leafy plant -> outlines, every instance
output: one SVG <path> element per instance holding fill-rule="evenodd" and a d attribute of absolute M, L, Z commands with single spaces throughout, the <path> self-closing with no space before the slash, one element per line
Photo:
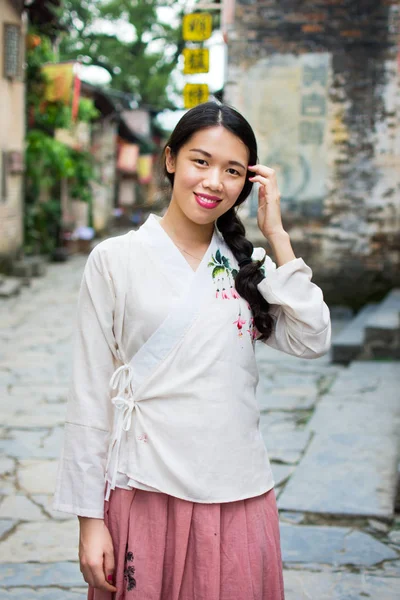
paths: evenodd
<path fill-rule="evenodd" d="M 100 113 L 95 107 L 94 102 L 89 98 L 80 98 L 79 102 L 78 115 L 78 121 L 87 123 L 92 121 L 98 117 Z"/>
<path fill-rule="evenodd" d="M 24 246 L 26 254 L 51 254 L 57 245 L 58 233 L 60 225 L 61 213 L 60 202 L 57 200 L 50 200 L 46 202 L 38 202 L 26 207 L 24 224 L 25 228 L 25 241 Z"/>
<path fill-rule="evenodd" d="M 46 80 L 42 70 L 43 63 L 54 62 L 54 56 L 49 39 L 44 36 L 38 36 L 36 30 L 31 30 L 28 39 L 27 64 L 27 115 L 28 131 L 26 137 L 25 210 L 25 252 L 51 253 L 58 242 L 58 236 L 61 225 L 60 187 L 62 180 L 68 180 L 70 195 L 74 198 L 92 204 L 91 183 L 95 178 L 93 158 L 89 152 L 80 152 L 65 145 L 53 137 L 55 130 L 61 128 L 71 129 L 72 124 L 71 107 L 61 102 L 43 102 Z M 81 98 L 79 102 L 78 121 L 89 122 L 96 118 L 99 114 L 91 99 Z"/>
<path fill-rule="evenodd" d="M 174 107 L 168 96 L 167 88 L 171 92 L 171 74 L 177 64 L 179 56 L 184 46 L 180 25 L 175 26 L 160 20 L 160 10 L 171 6 L 171 15 L 180 11 L 179 22 L 183 13 L 184 3 L 167 0 L 65 0 L 58 10 L 58 20 L 68 32 L 60 37 L 59 51 L 61 60 L 80 59 L 85 65 L 102 67 L 110 74 L 112 88 L 130 94 L 139 105 L 145 104 L 160 110 Z M 129 31 L 129 36 L 123 35 L 123 31 Z"/>

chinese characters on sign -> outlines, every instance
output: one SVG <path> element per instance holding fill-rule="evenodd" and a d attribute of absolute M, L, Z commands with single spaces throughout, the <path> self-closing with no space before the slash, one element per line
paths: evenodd
<path fill-rule="evenodd" d="M 190 48 L 186 48 L 183 50 L 184 62 L 184 67 L 183 74 L 208 73 L 209 71 L 209 49 L 198 48 L 194 49 Z"/>
<path fill-rule="evenodd" d="M 210 13 L 199 13 L 186 14 L 183 18 L 183 39 L 188 42 L 203 42 L 211 37 L 212 31 L 212 17 Z M 209 72 L 209 49 L 193 45 L 196 47 L 183 48 L 184 65 L 183 72 L 186 75 Z M 204 84 L 187 83 L 184 88 L 183 94 L 184 98 L 184 107 L 188 109 L 208 101 L 209 97 L 208 85 Z"/>
<path fill-rule="evenodd" d="M 194 13 L 190 14 L 184 15 L 183 20 L 183 39 L 186 41 L 201 42 L 210 38 L 212 31 L 212 18 L 210 13 Z"/>
<path fill-rule="evenodd" d="M 197 105 L 208 101 L 209 93 L 208 85 L 204 84 L 193 84 L 187 83 L 184 88 L 183 94 L 184 96 L 184 108 L 188 109 L 192 108 Z"/>
<path fill-rule="evenodd" d="M 303 68 L 303 87 L 312 89 L 306 91 L 301 98 L 301 113 L 302 119 L 299 124 L 299 142 L 304 145 L 320 146 L 323 144 L 324 136 L 326 113 L 327 113 L 325 87 L 327 83 L 328 70 L 326 66 L 322 64 L 316 65 L 305 64 Z"/>

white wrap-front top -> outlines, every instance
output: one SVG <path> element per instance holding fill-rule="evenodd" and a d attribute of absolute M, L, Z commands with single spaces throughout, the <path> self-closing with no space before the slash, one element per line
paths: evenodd
<path fill-rule="evenodd" d="M 267 453 L 259 429 L 259 411 L 256 400 L 258 373 L 254 352 L 254 341 L 257 334 L 248 304 L 233 288 L 238 263 L 217 231 L 198 269 L 194 272 L 161 226 L 158 217 L 152 215 L 140 229 L 105 241 L 96 246 L 87 261 L 80 292 L 72 374 L 63 449 L 57 480 L 54 508 L 83 516 L 103 518 L 106 480 L 109 489 L 118 486 L 154 490 L 192 501 L 206 503 L 226 502 L 261 495 L 274 485 Z M 299 258 L 277 268 L 268 256 L 265 262 L 265 279 L 257 286 L 260 292 L 272 306 L 271 311 L 275 318 L 274 334 L 265 343 L 284 352 L 307 358 L 319 357 L 328 350 L 330 342 L 330 317 L 321 290 L 311 282 L 311 269 Z M 265 250 L 257 249 L 253 258 L 262 258 Z"/>

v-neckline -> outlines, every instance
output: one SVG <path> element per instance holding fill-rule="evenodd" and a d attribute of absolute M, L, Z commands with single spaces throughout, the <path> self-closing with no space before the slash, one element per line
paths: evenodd
<path fill-rule="evenodd" d="M 176 254 L 178 254 L 182 263 L 189 269 L 191 274 L 195 275 L 203 265 L 209 255 L 214 242 L 216 239 L 217 233 L 216 226 L 214 226 L 214 229 L 210 243 L 196 269 L 192 267 L 181 251 L 161 224 L 161 217 L 153 214 L 150 217 L 154 217 L 154 221 L 155 221 L 167 240 L 170 246 Z"/>

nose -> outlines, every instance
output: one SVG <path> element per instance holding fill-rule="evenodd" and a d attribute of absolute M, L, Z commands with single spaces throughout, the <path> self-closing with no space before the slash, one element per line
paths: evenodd
<path fill-rule="evenodd" d="M 215 168 L 216 169 L 212 169 L 208 170 L 207 176 L 203 182 L 203 186 L 211 190 L 220 191 L 222 188 L 221 176 L 220 175 L 219 169 Z"/>

